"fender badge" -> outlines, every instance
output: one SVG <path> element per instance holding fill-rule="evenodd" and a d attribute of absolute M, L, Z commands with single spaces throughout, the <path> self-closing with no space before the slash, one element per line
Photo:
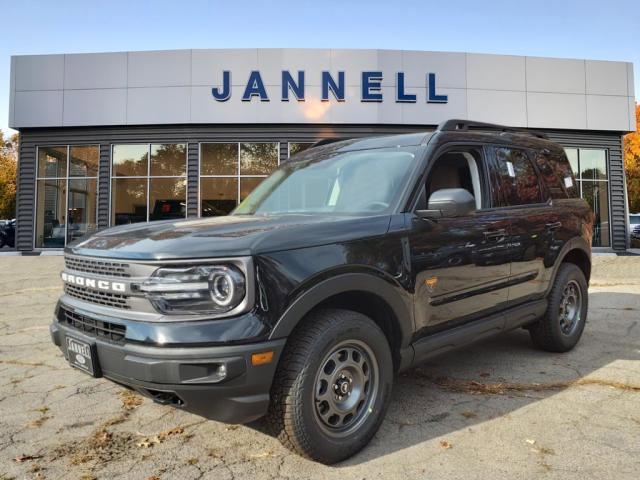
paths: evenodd
<path fill-rule="evenodd" d="M 424 283 L 430 293 L 433 293 L 438 281 L 438 277 L 430 277 L 432 278 L 425 279 Z"/>

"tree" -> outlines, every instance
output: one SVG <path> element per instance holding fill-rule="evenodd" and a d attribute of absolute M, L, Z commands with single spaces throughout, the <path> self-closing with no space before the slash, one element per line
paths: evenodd
<path fill-rule="evenodd" d="M 635 213 L 640 212 L 640 105 L 636 105 L 636 131 L 628 134 L 624 138 L 624 163 L 626 175 L 629 209 L 630 213 Z"/>
<path fill-rule="evenodd" d="M 3 133 L 0 129 L 0 219 L 10 219 L 15 218 L 16 204 L 17 170 L 17 162 L 18 134 L 13 135 L 10 139 L 5 140 Z"/>

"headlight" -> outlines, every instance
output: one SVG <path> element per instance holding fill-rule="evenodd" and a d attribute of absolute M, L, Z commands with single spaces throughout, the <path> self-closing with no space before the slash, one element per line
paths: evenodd
<path fill-rule="evenodd" d="M 245 275 L 236 267 L 232 265 L 211 265 L 209 266 L 195 266 L 179 268 L 160 268 L 145 282 L 139 285 L 138 289 L 144 293 L 158 311 L 168 314 L 220 314 L 229 312 L 238 306 L 246 296 L 246 282 Z"/>

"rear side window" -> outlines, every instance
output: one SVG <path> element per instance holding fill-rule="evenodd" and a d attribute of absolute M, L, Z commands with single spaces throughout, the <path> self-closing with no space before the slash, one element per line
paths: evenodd
<path fill-rule="evenodd" d="M 577 150 L 574 149 L 575 159 L 569 158 L 565 151 L 553 152 L 549 157 L 549 161 L 553 169 L 560 179 L 561 183 L 565 190 L 568 197 L 572 198 L 576 198 L 580 196 L 574 173 L 577 172 Z M 572 164 L 574 159 L 575 161 L 575 168 Z"/>
<path fill-rule="evenodd" d="M 494 165 L 495 172 L 493 182 L 493 206 L 500 207 L 542 203 L 542 195 L 538 175 L 526 152 L 520 149 L 499 147 L 494 149 Z"/>
<path fill-rule="evenodd" d="M 547 188 L 549 195 L 552 199 L 556 199 L 567 198 L 567 194 L 563 185 L 563 182 L 557 171 L 553 167 L 553 163 L 558 164 L 557 159 L 554 159 L 554 154 L 547 150 L 542 150 L 534 152 L 535 161 L 543 181 Z"/>

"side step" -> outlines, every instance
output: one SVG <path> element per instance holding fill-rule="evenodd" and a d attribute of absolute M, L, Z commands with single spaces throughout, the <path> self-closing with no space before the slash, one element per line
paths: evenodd
<path fill-rule="evenodd" d="M 518 328 L 533 322 L 543 315 L 547 307 L 547 299 L 542 299 L 513 308 L 507 311 L 496 314 L 447 330 L 424 337 L 413 343 L 414 354 L 413 365 L 420 363 L 434 356 L 439 355 L 474 342 L 494 336 L 500 333 Z"/>

